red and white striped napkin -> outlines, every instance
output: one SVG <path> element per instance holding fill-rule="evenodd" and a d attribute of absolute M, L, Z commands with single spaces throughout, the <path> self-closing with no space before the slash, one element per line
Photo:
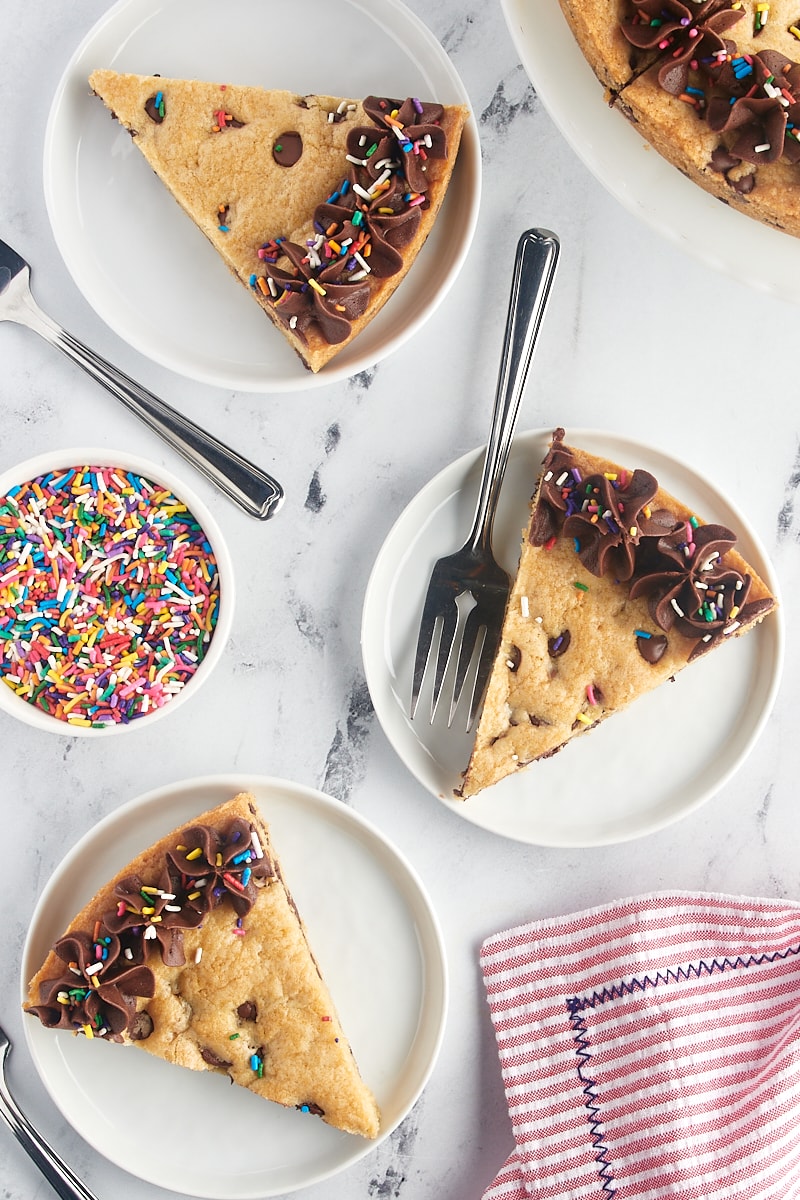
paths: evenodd
<path fill-rule="evenodd" d="M 482 946 L 481 961 L 516 1146 L 483 1200 L 629 1200 L 800 1200 L 800 903 L 674 892 L 637 897 L 560 918 L 529 923 L 491 937 Z"/>

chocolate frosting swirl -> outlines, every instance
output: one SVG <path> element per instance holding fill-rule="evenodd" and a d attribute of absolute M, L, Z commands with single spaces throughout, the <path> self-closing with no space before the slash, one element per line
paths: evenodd
<path fill-rule="evenodd" d="M 709 101 L 707 116 L 708 124 L 715 132 L 735 133 L 728 151 L 737 158 L 756 165 L 778 161 L 783 155 L 787 118 L 785 110 L 777 100 L 768 98 L 746 97 L 739 99 L 732 105 L 720 96 Z"/>
<path fill-rule="evenodd" d="M 611 575 L 615 580 L 628 582 L 630 598 L 646 597 L 651 617 L 663 631 L 674 630 L 695 643 L 690 660 L 739 627 L 757 619 L 773 606 L 772 599 L 748 602 L 752 580 L 727 562 L 726 555 L 735 546 L 736 536 L 720 524 L 697 525 L 664 508 L 651 508 L 659 489 L 656 479 L 644 470 L 583 476 L 573 451 L 563 443 L 564 429 L 557 428 L 543 465 L 531 520 L 529 539 L 533 545 L 546 547 L 558 537 L 573 539 L 576 553 L 585 568 L 596 576 Z M 660 636 L 638 646 L 647 661 L 657 661 L 667 644 Z"/>
<path fill-rule="evenodd" d="M 579 511 L 566 517 L 563 528 L 564 535 L 575 539 L 577 552 L 582 563 L 593 575 L 600 576 L 610 573 L 620 580 L 629 580 L 634 572 L 635 550 L 642 536 L 664 528 L 653 521 L 649 506 L 658 489 L 657 479 L 647 472 L 637 469 L 626 483 L 610 479 L 604 475 L 591 475 L 576 489 L 583 498 Z"/>
<path fill-rule="evenodd" d="M 676 59 L 678 51 L 681 57 L 701 57 L 698 49 L 706 37 L 716 40 L 702 46 L 705 53 L 725 50 L 721 36 L 741 19 L 744 11 L 732 9 L 732 0 L 706 0 L 698 6 L 690 7 L 678 0 L 644 0 L 628 6 L 628 13 L 619 24 L 628 42 L 639 49 L 659 49 Z"/>
<path fill-rule="evenodd" d="M 397 178 L 391 180 L 389 189 L 368 201 L 360 200 L 352 188 L 335 202 L 327 202 L 318 206 L 315 212 L 315 224 L 326 230 L 328 241 L 334 240 L 343 249 L 348 268 L 350 256 L 355 252 L 361 253 L 368 244 L 370 273 L 376 278 L 384 278 L 398 273 L 403 267 L 402 248 L 412 241 L 418 229 L 420 218 L 420 206 L 409 207 Z"/>
<path fill-rule="evenodd" d="M 727 46 L 721 35 L 733 26 L 743 15 L 742 10 L 731 10 L 731 0 L 705 0 L 697 9 L 691 9 L 677 0 L 645 0 L 643 4 L 636 4 L 634 15 L 621 23 L 622 32 L 630 43 L 640 49 L 660 50 L 665 60 L 658 69 L 658 80 L 661 87 L 672 95 L 679 96 L 684 93 L 689 79 L 690 64 L 696 61 L 710 60 L 726 54 Z"/>
<path fill-rule="evenodd" d="M 570 498 L 581 477 L 576 467 L 573 452 L 563 444 L 564 428 L 559 428 L 554 433 L 550 448 L 544 460 L 529 535 L 530 542 L 534 545 L 543 545 L 560 532 L 564 517 L 570 510 L 572 503 Z"/>
<path fill-rule="evenodd" d="M 423 103 L 416 99 L 407 98 L 404 102 L 370 95 L 363 102 L 363 109 L 374 123 L 374 127 L 362 127 L 351 132 L 348 138 L 348 148 L 351 154 L 358 153 L 350 147 L 359 144 L 361 134 L 374 141 L 377 129 L 382 132 L 376 151 L 367 162 L 367 168 L 373 179 L 378 177 L 378 164 L 385 159 L 399 159 L 400 168 L 409 188 L 414 192 L 423 193 L 426 187 L 425 163 L 429 157 L 446 158 L 446 137 L 440 125 L 444 110 L 440 104 Z"/>
<path fill-rule="evenodd" d="M 41 982 L 40 989 L 40 1003 L 29 1008 L 47 1027 L 66 1029 L 72 1031 L 91 1030 L 92 1035 L 119 1041 L 132 1022 L 136 1011 L 135 997 L 153 998 L 154 992 L 154 976 L 133 948 L 129 948 L 130 959 L 124 956 L 122 941 L 101 926 L 96 939 L 81 931 L 61 938 L 54 946 L 55 953 L 65 964 L 64 972 L 55 977 Z"/>
<path fill-rule="evenodd" d="M 331 344 L 337 344 L 349 337 L 352 321 L 365 311 L 369 297 L 369 288 L 367 284 L 354 283 L 347 280 L 345 264 L 339 259 L 335 259 L 320 271 L 315 271 L 309 259 L 308 251 L 295 243 L 281 241 L 280 250 L 290 266 L 288 270 L 275 265 L 270 267 L 269 273 L 280 292 L 273 306 L 274 313 L 286 324 L 292 325 L 300 334 L 304 334 L 312 324 L 316 324 L 325 340 Z"/>
<path fill-rule="evenodd" d="M 615 478 L 600 474 L 583 477 L 571 450 L 563 444 L 564 429 L 557 429 L 544 464 L 529 537 L 533 545 L 543 545 L 551 538 L 560 534 L 575 539 L 577 552 L 584 566 L 597 577 L 611 572 L 619 580 L 630 579 L 634 571 L 637 548 L 642 537 L 658 536 L 675 525 L 675 518 L 664 510 L 651 511 L 650 504 L 658 489 L 657 481 L 650 473 L 640 470 Z"/>
<path fill-rule="evenodd" d="M 267 857 L 258 858 L 251 842 L 251 828 L 246 821 L 236 818 L 225 831 L 218 831 L 202 824 L 182 830 L 180 847 L 170 851 L 169 859 L 189 882 L 189 894 L 202 890 L 201 915 L 220 904 L 226 898 L 239 916 L 245 916 L 252 908 L 258 893 L 254 880 L 262 880 L 273 877 L 274 873 L 271 861 Z M 205 881 L 199 888 L 199 880 Z"/>
<path fill-rule="evenodd" d="M 55 954 L 65 964 L 63 972 L 39 984 L 39 1003 L 26 1008 L 47 1026 L 85 1033 L 119 1042 L 125 1032 L 136 1037 L 137 998 L 152 998 L 155 993 L 155 978 L 145 959 L 157 944 L 166 966 L 184 965 L 183 930 L 200 926 L 206 913 L 226 901 L 240 918 L 248 915 L 259 893 L 255 882 L 275 877 L 273 862 L 253 844 L 251 824 L 238 817 L 221 829 L 198 824 L 181 830 L 179 844 L 168 852 L 157 876 L 158 883 L 145 883 L 137 874 L 121 879 L 113 891 L 117 906 L 103 914 L 92 937 L 83 930 L 64 936 L 53 947 Z"/>
<path fill-rule="evenodd" d="M 658 539 L 653 560 L 630 588 L 631 599 L 646 595 L 651 616 L 661 629 L 668 631 L 674 627 L 685 637 L 695 640 L 701 638 L 707 643 L 717 640 L 740 613 L 747 600 L 751 579 L 724 563 L 724 554 L 735 546 L 736 536 L 723 525 L 710 524 L 693 529 L 690 525 L 681 525 L 671 533 Z"/>
<path fill-rule="evenodd" d="M 120 936 L 124 930 L 144 940 L 157 940 L 163 961 L 166 965 L 181 965 L 185 962 L 182 931 L 186 928 L 196 928 L 202 921 L 203 907 L 188 899 L 188 893 L 177 871 L 170 871 L 168 863 L 164 863 L 157 885 L 147 885 L 139 876 L 130 876 L 118 882 L 114 893 L 118 908 L 105 916 L 104 923 L 111 932 Z"/>
<path fill-rule="evenodd" d="M 693 11 L 679 0 L 630 0 L 619 28 L 632 46 L 656 54 L 658 84 L 671 95 L 691 101 L 699 115 L 722 140 L 711 156 L 710 167 L 724 174 L 743 162 L 757 166 L 775 162 L 784 157 L 792 164 L 800 162 L 800 141 L 794 132 L 800 128 L 800 101 L 795 99 L 800 81 L 800 66 L 777 51 L 767 48 L 755 54 L 739 54 L 736 43 L 723 37 L 743 15 L 744 9 L 733 10 L 731 0 L 706 0 Z M 731 185 L 744 195 L 752 190 L 757 180 L 752 173 L 731 179 Z M 693 72 L 697 86 L 686 91 Z"/>
<path fill-rule="evenodd" d="M 340 187 L 314 210 L 315 235 L 304 248 L 280 238 L 265 243 L 258 255 L 269 264 L 266 272 L 274 315 L 305 341 L 313 328 L 331 345 L 342 343 L 350 334 L 353 321 L 365 311 L 371 294 L 370 278 L 383 279 L 399 273 L 404 267 L 403 249 L 416 238 L 423 208 L 427 207 L 427 161 L 447 157 L 447 139 L 440 123 L 445 111 L 442 105 L 421 102 L 415 98 L 400 100 L 370 96 L 363 101 L 363 110 L 374 124 L 355 127 L 348 132 L 346 174 Z M 253 275 L 252 286 L 259 286 L 258 275 Z"/>
<path fill-rule="evenodd" d="M 800 161 L 800 144 L 794 136 L 787 136 L 787 126 L 800 122 L 800 105 L 792 99 L 800 81 L 800 67 L 778 52 L 767 49 L 751 57 L 752 73 L 738 80 L 730 63 L 724 64 L 715 76 L 722 93 L 709 99 L 706 118 L 714 132 L 734 135 L 727 139 L 727 150 L 739 160 L 757 165 L 778 161 L 783 155 L 792 163 Z M 754 84 L 757 89 L 756 95 L 751 95 Z"/>

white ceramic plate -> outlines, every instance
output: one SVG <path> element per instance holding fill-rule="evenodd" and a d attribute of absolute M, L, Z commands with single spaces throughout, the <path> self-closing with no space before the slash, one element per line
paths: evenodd
<path fill-rule="evenodd" d="M 252 0 L 174 0 L 119 0 L 89 33 L 72 58 L 56 91 L 45 137 L 44 164 L 45 197 L 55 239 L 73 279 L 94 309 L 120 336 L 150 358 L 190 378 L 236 390 L 287 391 L 325 385 L 369 367 L 401 345 L 431 315 L 452 284 L 468 251 L 478 214 L 481 176 L 480 150 L 474 118 L 469 120 L 442 213 L 402 287 L 365 331 L 317 375 L 311 374 L 230 273 L 215 251 L 156 178 L 126 132 L 89 91 L 87 75 L 97 67 L 185 78 L 215 79 L 298 92 L 348 96 L 375 93 L 420 95 L 446 103 L 469 103 L 464 88 L 449 58 L 424 25 L 398 0 L 298 0 L 278 4 Z"/>
<path fill-rule="evenodd" d="M 432 726 L 421 716 L 431 697 L 426 680 L 415 722 L 408 719 L 414 653 L 422 604 L 434 561 L 463 544 L 473 517 L 483 450 L 466 455 L 442 471 L 410 503 L 388 535 L 374 567 L 366 593 L 362 626 L 362 650 L 369 689 L 380 723 L 398 754 L 419 781 L 458 815 L 486 829 L 520 841 L 549 846 L 584 846 L 621 842 L 654 831 L 688 814 L 718 790 L 745 759 L 769 714 L 779 682 L 784 630 L 780 610 L 749 634 L 695 662 L 670 685 L 655 690 L 552 758 L 537 763 L 465 802 L 452 797 L 469 757 L 472 738 L 454 726 L 449 730 L 439 720 Z M 664 487 L 708 521 L 720 522 L 738 532 L 741 552 L 777 593 L 775 577 L 762 546 L 740 513 L 702 476 L 664 454 L 626 438 L 593 431 L 567 430 L 567 441 L 626 465 L 650 470 Z M 522 528 L 527 523 L 530 495 L 552 431 L 539 430 L 517 435 L 511 454 L 494 529 L 495 554 L 510 573 L 516 570 Z"/>
<path fill-rule="evenodd" d="M 314 790 L 274 778 L 231 775 L 186 781 L 149 793 L 118 809 L 82 838 L 53 874 L 34 913 L 23 957 L 22 990 L 70 919 L 105 881 L 148 844 L 243 789 L 254 793 L 271 830 L 290 887 L 308 928 L 310 939 L 365 1079 L 376 1095 L 383 1118 L 378 1142 L 348 1135 L 299 1113 L 269 1103 L 213 1073 L 197 1074 L 125 1048 L 47 1030 L 33 1017 L 23 1021 L 28 1044 L 41 1078 L 65 1117 L 91 1146 L 127 1171 L 161 1187 L 194 1196 L 232 1200 L 281 1195 L 334 1175 L 371 1151 L 392 1132 L 416 1101 L 434 1065 L 443 1033 L 447 1000 L 446 966 L 440 930 L 424 890 L 412 868 L 378 831 L 345 805 Z M 161 1137 L 158 1129 L 165 1119 L 170 1129 Z"/>
<path fill-rule="evenodd" d="M 710 266 L 748 284 L 794 302 L 800 302 L 800 240 L 762 224 L 729 207 L 690 181 L 645 142 L 623 115 L 604 104 L 602 88 L 584 58 L 564 18 L 558 0 L 501 0 L 506 22 L 528 76 L 556 125 L 586 166 L 614 197 L 662 235 Z"/>

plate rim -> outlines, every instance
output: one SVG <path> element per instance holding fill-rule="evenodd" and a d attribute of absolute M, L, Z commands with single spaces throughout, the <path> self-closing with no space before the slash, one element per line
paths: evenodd
<path fill-rule="evenodd" d="M 468 474 L 476 469 L 485 452 L 485 444 L 467 452 L 443 467 L 408 501 L 386 534 L 369 575 L 362 610 L 360 644 L 367 685 L 382 732 L 412 777 L 446 808 L 484 831 L 519 842 L 548 848 L 579 849 L 621 844 L 659 831 L 684 819 L 716 795 L 746 761 L 769 719 L 780 686 L 785 656 L 785 612 L 775 568 L 760 537 L 747 517 L 707 473 L 665 451 L 624 433 L 602 428 L 575 427 L 568 430 L 566 443 L 592 447 L 600 454 L 604 444 L 625 445 L 634 456 L 638 451 L 688 472 L 692 479 L 700 482 L 728 508 L 737 521 L 737 540 L 750 542 L 753 564 L 774 594 L 778 603 L 769 625 L 760 631 L 773 642 L 766 700 L 741 749 L 711 787 L 704 788 L 693 801 L 676 811 L 641 825 L 622 836 L 614 832 L 590 838 L 575 836 L 547 837 L 525 836 L 480 819 L 468 802 L 444 794 L 403 754 L 402 723 L 386 719 L 397 707 L 396 696 L 387 697 L 384 647 L 388 641 L 389 607 L 382 602 L 391 591 L 404 560 L 414 543 L 403 541 L 404 528 L 418 512 L 424 520 L 431 520 L 435 511 L 430 499 L 441 493 L 440 508 L 447 502 L 446 487 L 450 485 L 450 496 L 461 490 Z M 517 458 L 528 444 L 549 444 L 554 427 L 545 425 L 516 433 L 510 455 Z M 520 513 L 520 527 L 525 523 L 526 514 Z"/>
<path fill-rule="evenodd" d="M 372 856 L 376 845 L 402 875 L 406 886 L 401 895 L 412 920 L 420 957 L 421 977 L 420 1010 L 412 1047 L 427 1019 L 429 1048 L 425 1064 L 394 1121 L 382 1125 L 377 1138 L 370 1140 L 349 1135 L 344 1145 L 352 1150 L 342 1161 L 295 1182 L 292 1186 L 251 1183 L 237 1191 L 227 1184 L 224 1191 L 198 1189 L 194 1180 L 191 1191 L 179 1190 L 179 1194 L 215 1200 L 257 1200 L 261 1197 L 280 1196 L 321 1182 L 349 1169 L 384 1143 L 417 1103 L 435 1068 L 445 1036 L 450 998 L 450 982 L 443 929 L 424 882 L 407 856 L 377 825 L 346 803 L 315 787 L 276 776 L 245 772 L 230 772 L 179 779 L 147 790 L 111 810 L 78 838 L 53 870 L 36 901 L 25 936 L 19 966 L 20 999 L 23 1006 L 27 1001 L 27 984 L 40 965 L 40 955 L 34 956 L 34 945 L 53 893 L 93 846 L 119 824 L 127 825 L 142 809 L 151 812 L 157 805 L 163 805 L 165 835 L 193 817 L 187 816 L 178 821 L 168 815 L 189 790 L 216 791 L 228 798 L 240 791 L 254 791 L 259 808 L 263 797 L 275 792 L 326 813 L 349 833 L 355 831 L 364 850 Z M 66 1121 L 95 1151 L 122 1170 L 153 1185 L 178 1190 L 174 1181 L 164 1184 L 153 1173 L 143 1174 L 100 1147 L 101 1138 L 91 1139 L 74 1122 L 62 1097 L 51 1084 L 38 1055 L 39 1043 L 48 1046 L 54 1033 L 32 1020 L 22 1020 L 25 1041 L 41 1084 Z"/>
<path fill-rule="evenodd" d="M 297 356 L 287 357 L 283 372 L 266 379 L 259 376 L 257 364 L 240 364 L 239 372 L 226 370 L 224 358 L 218 361 L 214 369 L 192 371 L 185 352 L 176 346 L 164 351 L 147 344 L 147 337 L 135 330 L 135 337 L 125 327 L 124 313 L 110 315 L 103 302 L 104 287 L 91 279 L 96 272 L 83 263 L 79 245 L 69 245 L 75 238 L 66 209 L 58 197 L 75 190 L 73 176 L 67 184 L 56 185 L 55 155 L 62 128 L 63 110 L 70 87 L 75 83 L 77 65 L 107 28 L 122 20 L 127 9 L 156 6 L 155 0 L 117 0 L 88 30 L 70 56 L 54 90 L 46 122 L 42 156 L 43 190 L 47 215 L 54 241 L 71 280 L 97 317 L 121 339 L 151 361 L 185 378 L 202 384 L 251 393 L 305 392 L 343 381 L 373 367 L 398 350 L 428 322 L 452 288 L 465 263 L 475 235 L 480 213 L 482 186 L 482 156 L 475 112 L 466 88 L 450 56 L 426 24 L 400 0 L 371 0 L 367 6 L 359 0 L 334 0 L 337 4 L 358 9 L 382 29 L 381 12 L 390 12 L 414 32 L 420 46 L 437 59 L 437 67 L 447 78 L 459 100 L 468 110 L 454 175 L 463 179 L 464 217 L 458 247 L 446 276 L 410 321 L 383 335 L 378 349 L 349 352 L 357 339 L 344 352 L 344 362 L 337 357 L 316 374 L 306 369 Z M 454 191 L 451 180 L 442 213 L 446 216 L 448 196 Z M 267 328 L 269 346 L 277 332 Z M 284 348 L 276 341 L 279 352 Z"/>

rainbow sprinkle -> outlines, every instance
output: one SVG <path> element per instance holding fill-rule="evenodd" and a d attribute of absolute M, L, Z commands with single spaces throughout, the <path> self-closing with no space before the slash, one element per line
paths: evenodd
<path fill-rule="evenodd" d="M 118 467 L 79 466 L 48 473 L 13 488 L 0 499 L 0 679 L 20 697 L 65 723 L 94 728 L 125 724 L 163 706 L 187 684 L 205 656 L 216 625 L 220 600 L 216 561 L 206 535 L 185 504 L 164 487 Z"/>

